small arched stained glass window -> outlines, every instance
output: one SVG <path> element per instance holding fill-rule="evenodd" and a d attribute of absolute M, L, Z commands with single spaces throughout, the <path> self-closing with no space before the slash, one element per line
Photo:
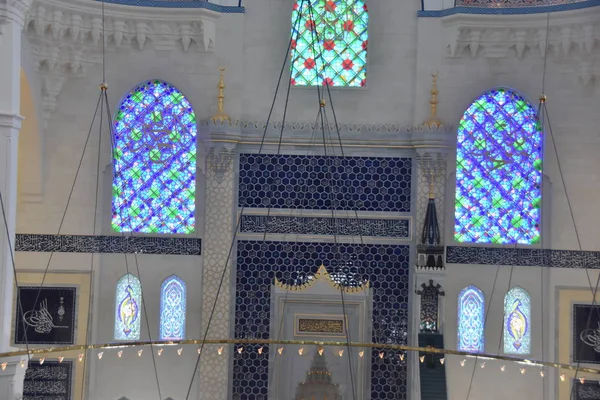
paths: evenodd
<path fill-rule="evenodd" d="M 116 304 L 115 313 L 114 340 L 140 340 L 141 313 L 142 301 L 141 284 L 138 278 L 134 275 L 129 273 L 120 278 L 116 287 Z"/>
<path fill-rule="evenodd" d="M 196 160 L 196 138 L 197 134 L 196 117 L 191 105 L 184 95 L 176 88 L 161 80 L 154 80 L 138 85 L 122 100 L 115 116 L 114 127 L 114 171 L 112 213 L 112 230 L 119 232 L 130 232 L 176 234 L 189 234 L 195 232 Z"/>
<path fill-rule="evenodd" d="M 506 294 L 504 301 L 504 352 L 507 354 L 513 354 L 526 355 L 531 353 L 531 301 L 529 293 L 524 289 L 520 287 L 515 287 Z"/>
<path fill-rule="evenodd" d="M 368 35 L 368 22 L 369 18 L 367 6 L 363 0 L 295 0 L 292 16 L 291 84 L 297 86 L 316 86 L 325 85 L 337 87 L 360 87 L 366 85 L 366 74 Z"/>
<path fill-rule="evenodd" d="M 541 207 L 542 195 L 542 155 L 543 135 L 536 109 L 524 98 L 512 90 L 501 88 L 482 94 L 465 112 L 458 128 L 455 207 L 455 241 L 463 243 L 523 244 L 537 244 L 540 240 Z"/>
<path fill-rule="evenodd" d="M 485 298 L 482 291 L 475 286 L 471 285 L 462 290 L 458 297 L 458 350 L 470 352 L 484 352 Z"/>
<path fill-rule="evenodd" d="M 160 317 L 160 340 L 180 340 L 185 338 L 186 318 L 186 285 L 184 281 L 176 275 L 172 275 L 164 280 L 161 286 Z"/>

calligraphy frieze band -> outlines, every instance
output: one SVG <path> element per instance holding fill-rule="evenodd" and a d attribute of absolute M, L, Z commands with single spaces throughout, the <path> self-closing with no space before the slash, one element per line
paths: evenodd
<path fill-rule="evenodd" d="M 15 318 L 15 334 L 14 338 L 15 344 L 74 344 L 75 333 L 77 288 L 73 287 L 26 287 L 20 286 L 17 291 L 17 296 Z"/>
<path fill-rule="evenodd" d="M 16 234 L 15 250 L 26 252 L 52 252 L 75 253 L 125 253 L 130 254 L 135 253 L 173 255 L 201 255 L 201 239 L 197 238 L 169 237 L 115 236 L 56 235 L 29 234 Z"/>
<path fill-rule="evenodd" d="M 240 229 L 242 233 L 266 233 L 317 235 L 337 235 L 383 237 L 389 237 L 410 239 L 410 218 L 385 219 L 365 218 L 340 218 L 316 217 L 276 216 L 243 215 Z"/>
<path fill-rule="evenodd" d="M 37 400 L 41 399 L 62 400 L 72 400 L 72 386 L 71 381 L 73 370 L 73 361 L 65 360 L 61 362 L 55 361 L 45 361 L 43 365 L 36 361 L 29 362 L 28 368 L 25 374 L 23 389 L 23 400 Z"/>
<path fill-rule="evenodd" d="M 298 321 L 298 331 L 305 333 L 331 333 L 344 334 L 344 325 L 343 320 L 321 319 L 314 319 L 300 318 Z"/>
<path fill-rule="evenodd" d="M 600 269 L 600 252 L 596 251 L 559 250 L 543 249 L 525 249 L 503 248 L 479 247 L 448 246 L 446 250 L 446 262 L 449 264 L 470 264 L 493 265 L 520 266 L 538 266 L 562 268 L 583 268 Z"/>

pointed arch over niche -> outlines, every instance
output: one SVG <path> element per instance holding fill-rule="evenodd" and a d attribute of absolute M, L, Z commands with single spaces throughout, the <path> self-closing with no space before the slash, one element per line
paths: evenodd
<path fill-rule="evenodd" d="M 485 320 L 485 300 L 483 292 L 473 284 L 465 288 L 459 293 L 458 300 L 458 317 L 457 321 L 458 343 L 458 351 L 483 352 L 485 342 L 484 338 Z"/>
<path fill-rule="evenodd" d="M 128 273 L 120 278 L 116 286 L 116 304 L 115 313 L 114 340 L 140 340 L 140 335 L 142 296 L 140 280 L 135 275 Z"/>
<path fill-rule="evenodd" d="M 292 16 L 291 81 L 294 86 L 316 86 L 327 85 L 337 87 L 360 87 L 366 85 L 366 78 L 369 14 L 365 0 L 295 0 Z"/>
<path fill-rule="evenodd" d="M 195 232 L 196 168 L 196 141 L 197 133 L 196 116 L 189 101 L 179 90 L 164 81 L 152 80 L 138 85 L 123 98 L 115 115 L 114 126 L 114 165 L 112 215 L 112 230 L 119 232 L 132 232 L 170 234 L 189 234 Z"/>
<path fill-rule="evenodd" d="M 511 354 L 527 355 L 531 353 L 531 299 L 529 293 L 523 288 L 516 286 L 507 293 L 504 299 L 504 327 L 503 331 L 504 343 L 504 353 Z"/>
<path fill-rule="evenodd" d="M 160 340 L 180 340 L 185 338 L 186 318 L 186 298 L 187 292 L 185 282 L 176 275 L 171 275 L 163 281 L 161 286 L 160 309 Z"/>
<path fill-rule="evenodd" d="M 465 243 L 522 244 L 530 245 L 538 243 L 541 237 L 540 225 L 541 221 L 543 144 L 543 135 L 536 108 L 521 95 L 510 89 L 498 88 L 486 92 L 473 102 L 465 112 L 459 124 L 457 144 L 454 241 Z"/>

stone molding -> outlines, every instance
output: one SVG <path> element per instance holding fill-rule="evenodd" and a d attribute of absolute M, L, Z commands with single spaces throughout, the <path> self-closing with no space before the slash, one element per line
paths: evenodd
<path fill-rule="evenodd" d="M 42 82 L 42 112 L 45 126 L 56 105 L 56 101 L 67 79 L 75 77 L 83 77 L 89 68 L 102 62 L 102 44 L 103 38 L 102 3 L 88 0 L 34 0 L 31 8 L 24 18 L 24 30 L 29 40 L 34 62 Z M 169 50 L 180 49 L 187 51 L 213 52 L 215 48 L 216 34 L 216 22 L 222 13 L 204 8 L 185 9 L 181 8 L 133 7 L 116 4 L 104 3 L 104 28 L 106 49 L 124 48 L 139 51 L 149 48 L 157 50 Z M 32 0 L 0 0 L 26 3 Z"/>
<path fill-rule="evenodd" d="M 421 152 L 446 152 L 455 147 L 456 136 L 454 127 L 442 125 L 441 127 L 413 126 L 390 124 L 358 125 L 351 125 L 339 124 L 339 131 L 342 137 L 342 143 L 345 149 L 352 148 L 390 148 L 417 149 Z M 199 122 L 200 127 L 211 132 L 209 140 L 212 145 L 216 144 L 260 146 L 266 123 L 262 121 L 249 121 L 237 120 L 214 123 L 211 119 Z M 315 143 L 313 137 L 313 130 L 322 128 L 313 123 L 295 122 L 288 122 L 283 128 L 284 132 L 282 144 L 283 147 L 313 145 L 321 148 L 323 144 Z M 264 146 L 274 145 L 278 143 L 281 130 L 281 122 L 277 121 L 268 124 Z M 336 127 L 332 124 L 327 127 L 331 132 L 333 138 L 337 136 Z"/>
<path fill-rule="evenodd" d="M 442 30 L 445 42 L 446 55 L 451 58 L 469 57 L 502 58 L 513 56 L 520 59 L 529 54 L 541 58 L 546 56 L 546 39 L 549 14 L 510 15 L 489 15 L 455 14 L 441 18 Z M 550 14 L 548 41 L 548 56 L 558 60 L 571 59 L 578 60 L 578 74 L 585 85 L 593 78 L 593 62 L 599 51 L 600 43 L 600 7 L 592 7 L 585 9 Z"/>

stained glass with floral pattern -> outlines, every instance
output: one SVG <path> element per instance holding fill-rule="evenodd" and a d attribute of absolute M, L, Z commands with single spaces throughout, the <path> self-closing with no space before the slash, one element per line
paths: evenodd
<path fill-rule="evenodd" d="M 112 213 L 112 230 L 119 232 L 131 232 L 177 234 L 189 234 L 195 232 L 196 158 L 196 138 L 197 134 L 196 117 L 191 105 L 184 95 L 176 88 L 165 82 L 158 80 L 143 82 L 132 90 L 121 102 L 115 116 L 114 125 L 114 171 Z"/>
<path fill-rule="evenodd" d="M 536 109 L 525 98 L 509 89 L 500 88 L 489 91 L 478 98 L 465 112 L 458 128 L 455 211 L 455 238 L 456 242 L 507 244 L 537 244 L 540 240 L 540 228 L 542 193 L 542 158 L 543 136 Z"/>
<path fill-rule="evenodd" d="M 367 6 L 363 0 L 295 0 L 292 16 L 291 81 L 292 85 L 299 86 L 307 86 L 326 85 L 338 87 L 360 87 L 366 85 L 366 74 L 368 35 L 368 22 L 369 18 Z"/>
<path fill-rule="evenodd" d="M 471 285 L 462 290 L 458 297 L 458 350 L 470 352 L 484 352 L 484 347 L 485 301 L 484 296 L 481 290 L 475 286 Z"/>
<path fill-rule="evenodd" d="M 184 281 L 176 275 L 172 275 L 164 280 L 161 286 L 160 319 L 160 340 L 180 340 L 185 338 L 186 318 L 186 285 Z"/>
<path fill-rule="evenodd" d="M 504 352 L 508 354 L 515 354 L 526 355 L 531 353 L 531 303 L 530 296 L 526 290 L 520 287 L 515 287 L 506 294 L 504 301 Z"/>
<path fill-rule="evenodd" d="M 117 281 L 116 292 L 116 301 L 114 335 L 114 340 L 140 340 L 141 313 L 142 299 L 141 286 L 139 279 L 134 274 L 126 274 Z"/>

